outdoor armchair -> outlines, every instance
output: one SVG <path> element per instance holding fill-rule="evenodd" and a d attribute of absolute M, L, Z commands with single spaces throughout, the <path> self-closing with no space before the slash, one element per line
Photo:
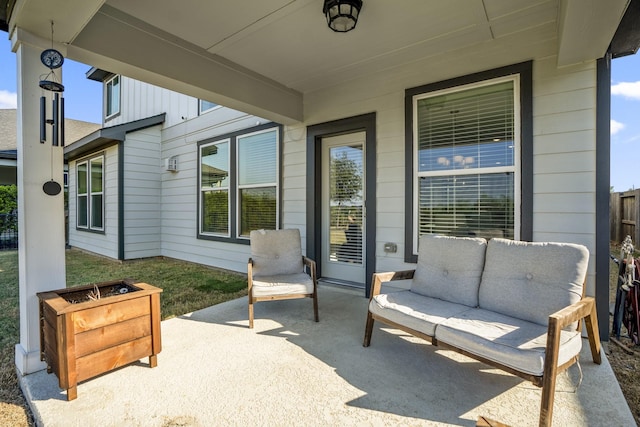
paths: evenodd
<path fill-rule="evenodd" d="M 316 265 L 314 261 L 302 255 L 300 233 L 298 229 L 286 229 L 282 230 L 256 230 L 250 232 L 251 257 L 248 261 L 248 272 L 249 328 L 253 328 L 254 312 L 254 302 L 267 301 L 302 298 L 313 298 L 314 320 L 318 322 L 318 311 Z"/>

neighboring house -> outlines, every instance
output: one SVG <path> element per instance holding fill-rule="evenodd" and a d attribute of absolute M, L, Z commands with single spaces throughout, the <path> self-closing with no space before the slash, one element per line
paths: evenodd
<path fill-rule="evenodd" d="M 17 184 L 17 122 L 16 109 L 0 109 L 0 185 L 8 185 Z M 98 124 L 82 121 L 70 119 L 65 119 L 65 144 L 68 144 L 94 131 L 100 127 Z"/>
<path fill-rule="evenodd" d="M 278 224 L 279 163 L 277 159 L 281 143 L 281 126 L 257 117 L 98 69 L 87 72 L 88 78 L 102 82 L 104 89 L 104 127 L 65 147 L 65 159 L 69 165 L 69 245 L 120 260 L 162 255 L 234 270 L 246 270 L 248 228 L 276 228 Z M 238 182 L 235 173 L 237 167 L 243 168 L 251 182 Z M 236 198 L 242 198 L 244 205 L 236 206 Z"/>

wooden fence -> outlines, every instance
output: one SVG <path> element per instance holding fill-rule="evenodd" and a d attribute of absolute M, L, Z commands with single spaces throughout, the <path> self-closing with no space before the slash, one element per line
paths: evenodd
<path fill-rule="evenodd" d="M 640 189 L 618 193 L 611 193 L 610 198 L 610 241 L 617 243 L 621 243 L 627 235 L 630 235 L 636 248 L 640 247 Z"/>

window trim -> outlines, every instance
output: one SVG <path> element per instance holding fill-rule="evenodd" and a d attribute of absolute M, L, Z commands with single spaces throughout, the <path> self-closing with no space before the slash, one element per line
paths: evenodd
<path fill-rule="evenodd" d="M 222 187 L 218 190 L 203 190 L 202 182 L 201 163 L 201 159 L 202 149 L 208 147 L 215 145 L 219 145 L 224 143 L 228 143 L 228 155 L 227 160 L 228 168 L 231 169 L 231 138 L 225 138 L 219 140 L 198 144 L 198 195 L 200 203 L 199 202 L 198 217 L 198 234 L 204 236 L 225 238 L 227 239 L 231 237 L 231 217 L 232 207 L 230 202 L 231 200 L 231 184 L 232 180 L 231 173 L 229 173 L 229 184 L 224 188 L 226 191 L 229 199 L 227 216 L 229 220 L 227 224 L 227 233 L 204 232 L 202 231 L 203 219 L 203 213 L 200 207 L 203 193 L 210 191 L 213 192 L 219 192 L 223 190 Z"/>
<path fill-rule="evenodd" d="M 121 75 L 116 74 L 107 79 L 104 82 L 104 109 L 105 121 L 110 120 L 120 115 L 121 111 L 122 97 L 122 80 Z M 118 88 L 118 100 L 117 111 L 113 112 L 110 114 L 108 113 L 109 109 L 109 84 L 112 83 L 116 79 L 118 79 L 117 90 Z"/>
<path fill-rule="evenodd" d="M 201 115 L 218 109 L 222 107 L 220 104 L 216 104 L 211 102 L 212 101 L 207 101 L 202 99 L 198 99 L 198 115 Z M 204 102 L 209 102 L 215 105 L 207 109 L 202 109 L 202 103 Z"/>
<path fill-rule="evenodd" d="M 415 137 L 414 124 L 415 120 L 414 101 L 415 96 L 430 95 L 435 93 L 456 92 L 466 87 L 481 86 L 500 79 L 518 75 L 519 86 L 514 88 L 514 97 L 517 102 L 514 106 L 514 114 L 519 115 L 519 153 L 513 161 L 520 166 L 514 173 L 514 209 L 514 232 L 518 231 L 517 240 L 532 240 L 533 198 L 533 117 L 532 84 L 532 61 L 525 62 L 456 78 L 412 88 L 405 89 L 405 255 L 405 262 L 417 263 L 417 256 L 416 219 L 415 208 L 416 204 L 414 187 L 416 183 L 417 162 L 414 143 Z"/>
<path fill-rule="evenodd" d="M 104 151 L 81 159 L 76 161 L 75 168 L 75 196 L 76 204 L 75 208 L 76 214 L 76 230 L 101 234 L 105 234 L 106 230 L 106 224 L 105 211 L 106 207 L 105 198 L 105 194 L 106 190 L 105 186 L 106 180 L 106 157 Z M 81 226 L 78 224 L 79 214 L 79 205 L 78 200 L 80 196 L 78 190 L 78 167 L 83 164 L 87 164 L 86 183 L 87 192 L 85 196 L 87 199 L 87 226 Z M 91 163 L 100 158 L 102 165 L 102 192 L 91 192 Z M 93 209 L 93 194 L 102 194 L 101 210 L 102 222 L 102 227 L 92 227 L 91 220 Z"/>
<path fill-rule="evenodd" d="M 230 242 L 228 243 L 250 244 L 249 238 L 240 236 L 240 201 L 239 192 L 241 188 L 238 184 L 238 139 L 244 137 L 276 130 L 276 225 L 277 229 L 281 228 L 282 185 L 281 181 L 282 173 L 282 161 L 281 157 L 283 138 L 283 126 L 272 122 L 264 124 L 203 140 L 197 143 L 197 172 L 198 176 L 197 201 L 197 214 L 196 235 L 197 239 Z M 224 235 L 202 232 L 202 217 L 201 178 L 201 147 L 207 146 L 225 141 L 229 140 L 229 184 L 228 188 L 229 200 L 229 235 Z"/>

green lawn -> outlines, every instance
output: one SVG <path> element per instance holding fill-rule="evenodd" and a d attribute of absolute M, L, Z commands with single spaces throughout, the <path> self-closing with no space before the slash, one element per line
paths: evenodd
<path fill-rule="evenodd" d="M 164 290 L 161 296 L 162 319 L 174 317 L 246 295 L 247 285 L 246 275 L 212 268 L 192 263 L 161 257 L 148 259 L 120 262 L 92 255 L 74 249 L 66 251 L 66 278 L 68 287 L 118 279 L 129 278 L 151 284 Z M 14 346 L 19 341 L 18 264 L 18 251 L 0 252 L 0 425 L 24 426 L 34 425 L 18 385 L 14 362 Z"/>

